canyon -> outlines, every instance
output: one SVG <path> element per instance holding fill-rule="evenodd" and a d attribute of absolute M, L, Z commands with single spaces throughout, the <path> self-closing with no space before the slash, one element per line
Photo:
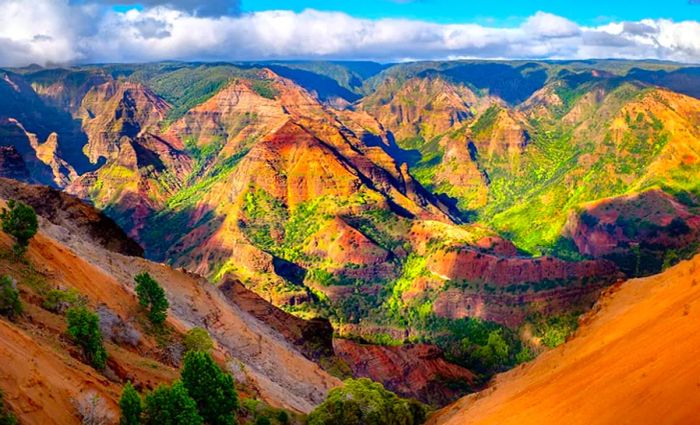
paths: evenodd
<path fill-rule="evenodd" d="M 0 199 L 26 202 L 41 216 L 40 231 L 29 247 L 27 265 L 2 256 L 0 273 L 16 280 L 29 310 L 17 324 L 2 322 L 5 354 L 19 360 L 19 347 L 29 344 L 42 366 L 0 372 L 6 403 L 30 423 L 51 421 L 36 405 L 54 385 L 61 389 L 51 410 L 71 411 L 69 401 L 88 391 L 97 392 L 115 413 L 119 384 L 131 379 L 146 390 L 173 379 L 178 364 L 176 343 L 191 327 L 205 328 L 215 342 L 215 358 L 234 375 L 243 395 L 298 414 L 308 413 L 348 377 L 368 377 L 401 396 L 417 399 L 438 409 L 476 390 L 485 405 L 498 405 L 513 394 L 499 391 L 503 379 L 516 391 L 527 386 L 554 355 L 573 359 L 583 351 L 602 308 L 637 282 L 661 282 L 659 275 L 680 276 L 700 246 L 700 103 L 693 88 L 700 82 L 690 66 L 639 61 L 450 61 L 368 66 L 371 72 L 359 72 L 356 64 L 281 63 L 217 64 L 167 63 L 0 69 Z M 63 323 L 40 306 L 49 289 L 80 292 L 90 305 L 142 336 L 134 346 L 110 340 L 110 377 L 101 376 L 78 362 L 63 338 Z M 162 344 L 139 323 L 133 285 L 134 274 L 146 270 L 164 286 L 171 307 L 168 322 L 174 343 Z M 458 421 L 476 414 L 469 397 L 438 412 L 431 421 Z M 658 69 L 683 74 L 686 84 L 661 78 Z M 582 319 L 573 342 L 559 346 Z M 483 423 L 499 423 L 500 417 L 486 411 Z M 55 423 L 76 422 L 69 413 Z M 2 234 L 2 247 L 9 252 L 10 240 Z"/>

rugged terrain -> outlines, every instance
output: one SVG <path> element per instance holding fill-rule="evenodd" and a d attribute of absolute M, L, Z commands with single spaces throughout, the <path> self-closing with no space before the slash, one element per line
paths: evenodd
<path fill-rule="evenodd" d="M 21 186 L 3 179 L 2 196 L 19 189 L 28 203 L 63 204 L 59 215 L 51 208 L 41 219 L 41 230 L 31 243 L 25 263 L 5 253 L 0 261 L 0 274 L 9 275 L 16 280 L 26 306 L 25 314 L 16 322 L 0 321 L 3 336 L 0 345 L 4 360 L 0 377 L 0 386 L 11 409 L 22 418 L 22 423 L 79 423 L 71 403 L 91 392 L 96 392 L 116 414 L 115 402 L 126 379 L 145 389 L 173 380 L 183 351 L 179 341 L 185 331 L 195 325 L 206 329 L 215 341 L 217 357 L 234 373 L 241 387 L 272 405 L 306 413 L 323 399 L 327 390 L 341 383 L 300 352 L 280 333 L 246 312 L 244 299 L 232 302 L 222 292 L 199 277 L 136 257 L 127 255 L 133 244 L 111 221 L 89 207 L 59 192 L 36 187 Z M 75 291 L 114 328 L 107 329 L 109 361 L 107 374 L 101 375 L 79 361 L 78 353 L 64 337 L 65 323 L 60 314 L 46 309 L 45 300 L 50 290 Z M 133 276 L 140 271 L 147 271 L 164 286 L 170 305 L 167 336 L 154 336 L 142 319 L 134 292 Z M 111 236 L 107 242 L 92 237 L 97 228 Z M 2 233 L 2 251 L 8 253 L 11 239 Z M 26 362 L 28 352 L 33 361 Z"/>
<path fill-rule="evenodd" d="M 700 313 L 700 258 L 696 256 L 652 277 L 629 280 L 611 288 L 584 319 L 580 328 L 564 345 L 542 355 L 532 362 L 498 376 L 486 390 L 467 397 L 439 411 L 429 420 L 428 424 L 591 424 L 633 423 L 638 424 L 687 424 L 696 422 L 700 396 L 697 320 Z"/>
<path fill-rule="evenodd" d="M 20 198 L 73 234 L 85 233 L 106 251 L 104 258 L 52 236 L 125 287 L 133 277 L 124 271 L 144 264 L 179 283 L 168 290 L 183 296 L 179 319 L 192 325 L 226 316 L 231 304 L 290 346 L 299 362 L 316 362 L 340 376 L 368 376 L 399 392 L 439 406 L 481 385 L 489 376 L 523 362 L 561 341 L 577 315 L 591 307 L 603 290 L 621 279 L 657 273 L 696 253 L 700 243 L 700 105 L 695 68 L 674 64 L 623 61 L 515 62 L 454 61 L 380 65 L 368 63 L 323 63 L 207 64 L 167 63 L 3 70 L 0 75 L 0 176 L 52 186 L 93 204 L 115 223 L 91 218 L 96 212 L 48 189 L 38 189 L 34 198 L 10 185 L 0 190 L 4 198 Z M 306 412 L 335 381 L 320 368 L 315 382 L 283 406 Z M 289 375 L 267 383 L 271 369 L 256 363 L 257 390 L 273 403 L 294 379 Z M 185 297 L 197 282 L 199 294 L 216 301 L 189 315 Z M 137 256 L 142 248 L 146 258 L 188 271 L 166 272 L 143 260 L 115 258 L 110 249 Z M 114 223 L 141 246 L 105 236 L 104 229 L 118 231 Z M 428 370 L 407 386 L 408 369 Z M 252 354 L 218 341 L 224 349 L 252 359 Z M 216 325 L 222 339 L 231 330 Z"/>

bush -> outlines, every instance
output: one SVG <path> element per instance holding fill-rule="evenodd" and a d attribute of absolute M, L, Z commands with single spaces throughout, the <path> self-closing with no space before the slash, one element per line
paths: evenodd
<path fill-rule="evenodd" d="M 19 296 L 19 292 L 16 285 L 10 277 L 6 276 L 0 276 L 0 314 L 9 318 L 12 319 L 22 314 L 23 309 L 22 304 Z"/>
<path fill-rule="evenodd" d="M 0 425 L 17 425 L 18 422 L 16 418 L 12 413 L 7 411 L 3 399 L 3 395 L 0 390 Z"/>
<path fill-rule="evenodd" d="M 135 278 L 136 286 L 136 290 L 141 306 L 145 308 L 149 309 L 148 316 L 149 320 L 155 325 L 159 325 L 163 323 L 167 316 L 167 311 L 169 304 L 165 296 L 165 292 L 159 284 L 146 272 L 138 274 Z"/>
<path fill-rule="evenodd" d="M 206 330 L 201 328 L 196 327 L 189 330 L 186 334 L 183 341 L 186 352 L 193 351 L 210 352 L 213 348 L 213 343 L 211 338 Z"/>
<path fill-rule="evenodd" d="M 89 391 L 80 395 L 72 401 L 74 405 L 83 425 L 106 425 L 114 423 L 114 414 L 109 408 L 103 398 L 93 391 Z"/>
<path fill-rule="evenodd" d="M 46 298 L 42 304 L 45 309 L 58 314 L 64 314 L 70 307 L 81 306 L 85 304 L 85 301 L 79 292 L 73 289 L 64 290 L 52 289 L 47 293 Z"/>
<path fill-rule="evenodd" d="M 264 416 L 259 416 L 255 421 L 255 425 L 271 425 L 271 421 L 268 417 Z"/>
<path fill-rule="evenodd" d="M 203 418 L 205 422 L 211 425 L 229 425 L 234 423 L 234 412 L 238 407 L 238 398 L 231 375 L 222 371 L 214 361 L 209 353 L 198 351 L 191 351 L 186 354 L 181 375 L 182 382 L 188 393 L 196 402 L 199 413 Z"/>
<path fill-rule="evenodd" d="M 416 425 L 424 423 L 428 409 L 418 401 L 402 399 L 385 389 L 382 385 L 365 378 L 346 380 L 343 386 L 330 391 L 326 400 L 313 411 L 308 417 L 308 425 Z"/>
<path fill-rule="evenodd" d="M 277 415 L 277 420 L 280 424 L 284 425 L 289 424 L 290 420 L 289 418 L 289 414 L 285 411 L 284 410 L 280 410 Z"/>
<path fill-rule="evenodd" d="M 72 340 L 81 347 L 86 358 L 96 369 L 102 370 L 106 367 L 107 354 L 103 345 L 102 336 L 99 326 L 99 318 L 97 314 L 84 307 L 73 307 L 67 311 L 66 317 L 68 324 L 68 333 Z"/>
<path fill-rule="evenodd" d="M 197 406 L 194 400 L 189 396 L 187 391 L 181 382 L 176 382 L 170 387 L 161 385 L 145 397 L 142 425 L 199 425 L 203 424 L 202 418 L 197 411 Z"/>
<path fill-rule="evenodd" d="M 13 200 L 9 200 L 7 204 L 9 208 L 4 208 L 0 214 L 0 219 L 2 222 L 3 231 L 12 236 L 16 240 L 12 251 L 18 256 L 23 255 L 31 239 L 36 233 L 38 229 L 38 222 L 36 214 L 32 207 L 21 202 Z"/>
<path fill-rule="evenodd" d="M 121 409 L 120 425 L 139 425 L 141 421 L 142 403 L 141 398 L 130 382 L 127 382 L 123 390 L 122 395 L 119 401 L 120 411 Z"/>

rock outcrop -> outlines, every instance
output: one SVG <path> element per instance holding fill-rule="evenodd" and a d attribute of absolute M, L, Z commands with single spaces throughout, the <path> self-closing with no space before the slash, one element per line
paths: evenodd
<path fill-rule="evenodd" d="M 446 361 L 438 348 L 427 344 L 396 346 L 384 346 L 363 344 L 344 339 L 335 339 L 333 343 L 337 355 L 348 364 L 356 377 L 367 377 L 382 384 L 388 389 L 404 397 L 414 398 L 434 406 L 442 406 L 472 389 L 475 382 L 475 375 L 468 370 Z"/>

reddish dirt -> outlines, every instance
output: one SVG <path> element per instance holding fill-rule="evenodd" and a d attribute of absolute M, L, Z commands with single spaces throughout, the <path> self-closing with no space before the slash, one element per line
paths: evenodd
<path fill-rule="evenodd" d="M 631 280 L 611 289 L 600 301 L 570 341 L 523 366 L 499 376 L 487 390 L 464 398 L 436 413 L 429 421 L 429 425 L 494 424 L 502 425 L 553 424 L 582 425 L 594 424 L 697 424 L 700 405 L 700 359 L 698 352 L 700 341 L 697 324 L 700 319 L 700 255 L 655 276 Z"/>
<path fill-rule="evenodd" d="M 446 361 L 437 347 L 426 344 L 407 345 L 394 347 L 362 344 L 343 339 L 335 339 L 333 344 L 336 352 L 350 367 L 355 377 L 367 377 L 382 384 L 387 388 L 401 396 L 414 398 L 433 405 L 443 405 L 463 394 L 473 384 L 475 376 L 471 371 Z M 447 384 L 454 383 L 454 387 Z"/>

